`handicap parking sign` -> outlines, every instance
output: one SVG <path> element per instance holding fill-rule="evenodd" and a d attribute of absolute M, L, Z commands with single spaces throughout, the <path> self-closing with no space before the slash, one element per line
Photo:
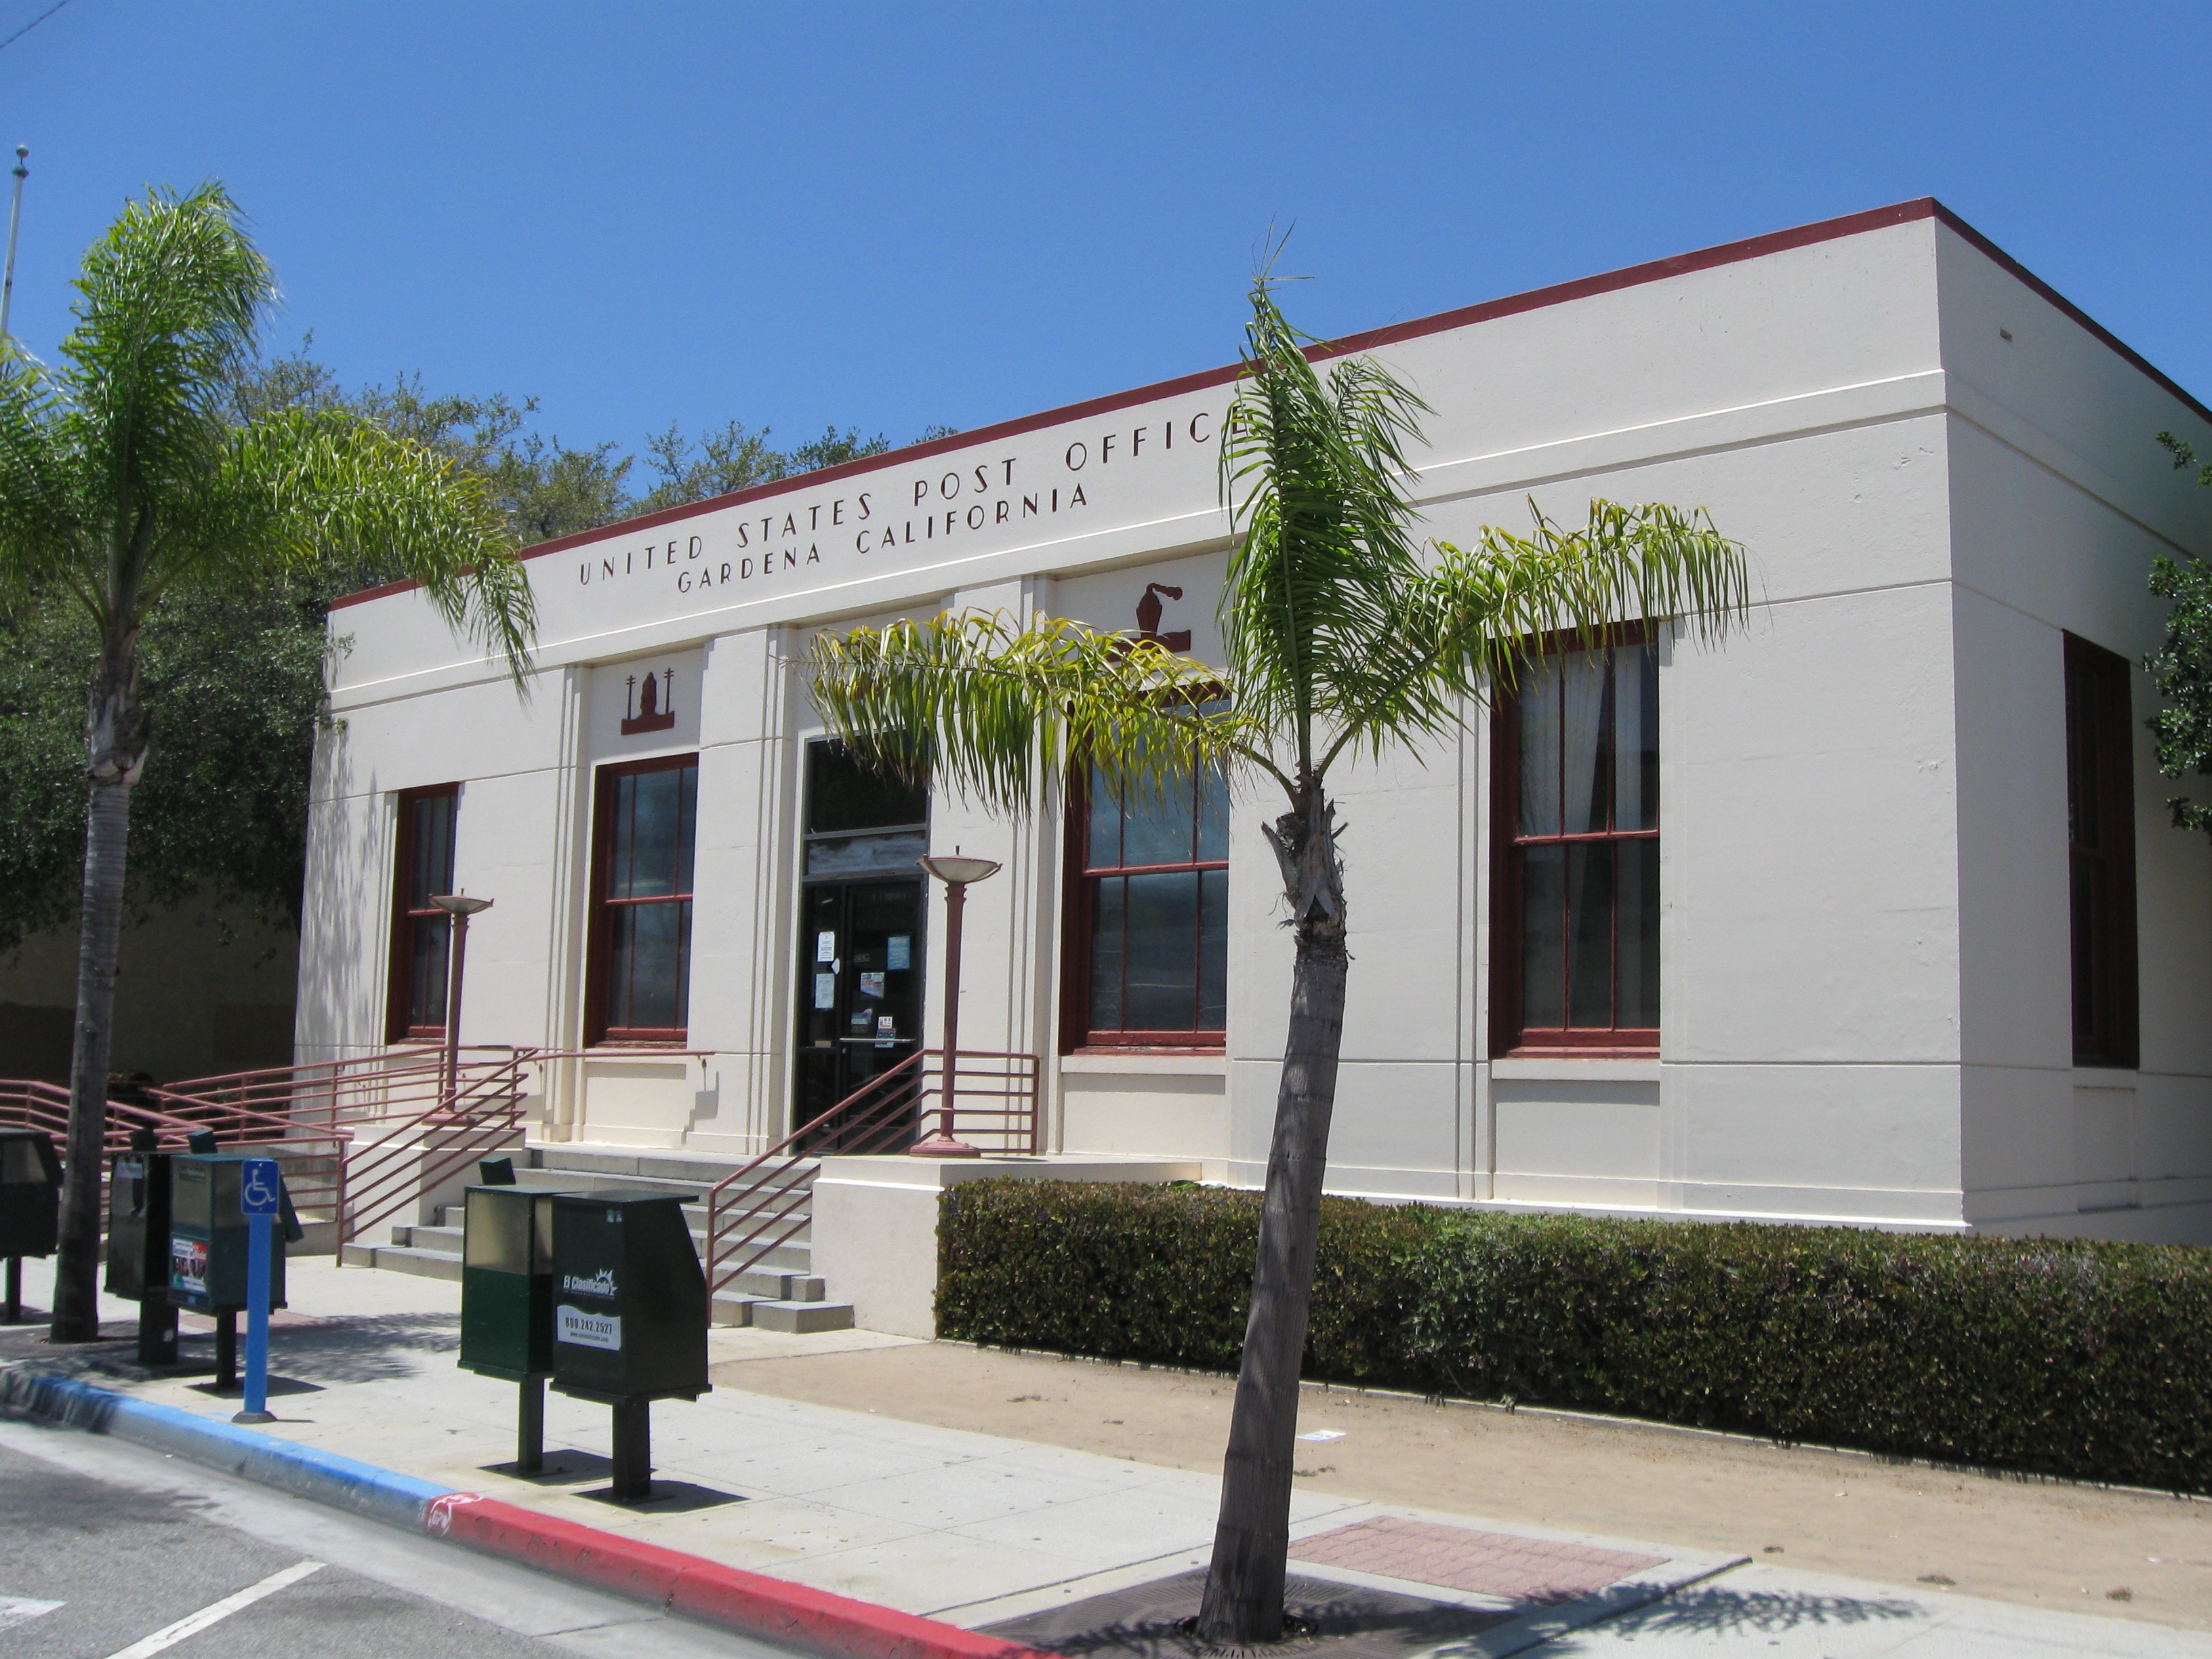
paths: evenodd
<path fill-rule="evenodd" d="M 246 1215 L 276 1215 L 280 1210 L 281 1178 L 277 1162 L 272 1158 L 249 1158 L 243 1162 L 240 1192 L 241 1212 Z"/>

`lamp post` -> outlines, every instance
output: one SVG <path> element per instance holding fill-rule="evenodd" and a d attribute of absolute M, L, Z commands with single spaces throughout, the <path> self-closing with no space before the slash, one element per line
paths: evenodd
<path fill-rule="evenodd" d="M 8 337 L 23 185 L 27 173 L 27 146 L 20 144 L 15 147 L 16 164 L 12 172 L 15 181 L 6 252 L 4 281 L 0 283 L 0 339 Z"/>
<path fill-rule="evenodd" d="M 452 1111 L 458 1091 L 458 1048 L 467 929 L 471 917 L 491 907 L 494 900 L 453 894 L 429 896 L 429 903 L 448 913 L 453 919 L 453 942 L 450 955 L 443 1083 L 447 1110 Z"/>
<path fill-rule="evenodd" d="M 927 873 L 946 884 L 946 981 L 939 1120 L 936 1133 L 908 1148 L 909 1155 L 933 1158 L 980 1158 L 981 1150 L 956 1139 L 953 1134 L 954 1097 L 957 1079 L 958 1013 L 963 915 L 966 885 L 988 878 L 1001 867 L 997 861 L 959 855 L 926 855 L 918 861 Z"/>

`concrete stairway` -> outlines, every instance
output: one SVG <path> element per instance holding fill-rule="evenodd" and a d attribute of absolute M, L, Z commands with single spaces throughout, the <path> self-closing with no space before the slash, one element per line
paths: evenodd
<path fill-rule="evenodd" d="M 518 1185 L 544 1190 L 586 1190 L 691 1194 L 698 1200 L 684 1206 L 696 1249 L 705 1254 L 706 1192 L 738 1166 L 732 1161 L 674 1151 L 646 1151 L 572 1144 L 532 1145 L 514 1154 Z M 854 1323 L 852 1305 L 827 1300 L 824 1281 L 811 1273 L 810 1228 L 805 1224 L 712 1300 L 713 1322 L 797 1334 L 848 1328 Z M 433 1224 L 394 1224 L 389 1245 L 347 1244 L 343 1262 L 456 1280 L 461 1277 L 463 1235 L 459 1209 L 441 1206 Z"/>

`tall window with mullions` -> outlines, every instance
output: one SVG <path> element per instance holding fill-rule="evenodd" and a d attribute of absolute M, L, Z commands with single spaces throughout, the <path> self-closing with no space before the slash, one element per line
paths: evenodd
<path fill-rule="evenodd" d="M 2128 660 L 2069 633 L 2063 639 L 2064 700 L 2075 1063 L 2131 1068 L 2139 1064 L 2138 984 L 2132 761 L 2135 736 L 2130 669 Z"/>
<path fill-rule="evenodd" d="M 1493 886 L 1493 1053 L 1556 1049 L 1656 1053 L 1660 1025 L 1660 849 L 1658 680 L 1656 647 L 1638 632 L 1621 635 L 1597 648 L 1552 650 L 1528 665 L 1514 694 L 1499 698 L 1495 729 L 1496 878 Z"/>
<path fill-rule="evenodd" d="M 453 891 L 454 842 L 459 785 L 449 784 L 401 792 L 398 800 L 394 908 L 387 1013 L 387 1040 L 392 1042 L 442 1039 L 447 1018 L 451 915 L 429 902 L 431 896 Z"/>
<path fill-rule="evenodd" d="M 681 756 L 605 767 L 599 773 L 594 843 L 591 971 L 587 989 L 588 1041 L 621 1043 L 682 1043 L 687 1037 L 697 782 L 696 757 Z"/>
<path fill-rule="evenodd" d="M 1072 793 L 1066 972 L 1061 1021 L 1063 1047 L 1221 1048 L 1225 1036 L 1228 883 L 1228 788 L 1222 774 L 1211 769 L 1171 780 L 1162 791 L 1133 790 L 1124 801 L 1092 768 Z"/>

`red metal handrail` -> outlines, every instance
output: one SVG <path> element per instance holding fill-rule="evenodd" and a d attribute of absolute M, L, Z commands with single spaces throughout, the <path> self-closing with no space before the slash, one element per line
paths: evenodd
<path fill-rule="evenodd" d="M 441 1056 L 432 1052 L 428 1064 L 375 1079 L 365 1098 L 349 1099 L 334 1091 L 324 1109 L 375 1133 L 347 1158 L 344 1196 L 337 1216 L 337 1249 L 393 1217 L 484 1154 L 513 1146 L 520 1127 L 526 1070 L 535 1062 L 532 1050 L 514 1050 L 502 1059 L 463 1061 L 448 1079 Z"/>
<path fill-rule="evenodd" d="M 407 1045 L 353 1058 L 213 1075 L 137 1091 L 151 1106 L 111 1102 L 106 1139 L 111 1151 L 122 1149 L 134 1127 L 155 1127 L 165 1147 L 179 1149 L 191 1131 L 210 1128 L 221 1145 L 268 1145 L 286 1164 L 287 1184 L 300 1211 L 329 1215 L 337 1250 L 485 1152 L 511 1144 L 520 1122 L 524 1078 L 535 1051 L 478 1045 L 449 1079 L 441 1049 Z M 19 1117 L 40 1117 L 58 1138 L 67 1120 L 67 1091 L 48 1085 L 0 1085 L 0 1117 L 14 1099 Z"/>
<path fill-rule="evenodd" d="M 822 1153 L 859 1155 L 902 1152 L 915 1140 L 922 1103 L 945 1086 L 941 1052 L 920 1049 L 800 1127 L 718 1182 L 708 1194 L 705 1257 L 711 1294 L 719 1292 L 811 1224 L 811 1183 Z M 985 1151 L 1036 1152 L 1042 1144 L 1036 1097 L 1041 1065 L 1035 1054 L 961 1049 L 953 1080 L 954 1131 L 998 1142 Z M 1008 1103 L 1000 1106 L 971 1106 L 963 1103 L 971 1097 Z"/>
<path fill-rule="evenodd" d="M 159 1092 L 215 1106 L 244 1108 L 278 1113 L 295 1123 L 320 1119 L 334 1125 L 348 1121 L 376 1121 L 392 1116 L 395 1105 L 405 1115 L 432 1103 L 446 1082 L 442 1048 L 427 1045 L 401 1045 L 350 1058 L 220 1074 L 166 1085 Z M 529 1061 L 538 1051 L 505 1045 L 469 1045 L 461 1054 L 485 1057 L 465 1062 L 457 1090 L 465 1093 L 467 1078 L 489 1067 Z"/>
<path fill-rule="evenodd" d="M 109 1159 L 130 1149 L 134 1131 L 150 1130 L 161 1152 L 185 1152 L 191 1134 L 211 1133 L 220 1148 L 264 1150 L 283 1162 L 286 1185 L 296 1209 L 308 1215 L 337 1212 L 343 1187 L 343 1153 L 350 1132 L 303 1126 L 282 1115 L 191 1099 L 163 1089 L 138 1089 L 154 1103 L 109 1100 L 102 1139 L 102 1188 Z M 44 1129 L 66 1160 L 70 1091 L 62 1085 L 33 1080 L 0 1079 L 0 1122 Z"/>

